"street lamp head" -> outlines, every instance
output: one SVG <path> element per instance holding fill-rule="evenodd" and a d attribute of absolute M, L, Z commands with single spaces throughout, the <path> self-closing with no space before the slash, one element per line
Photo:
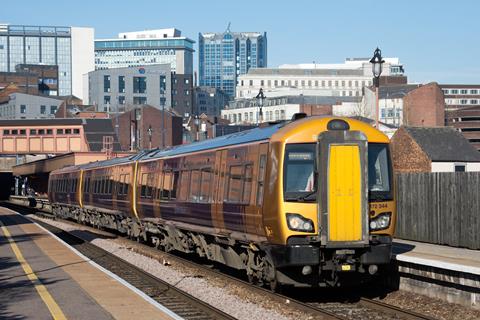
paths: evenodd
<path fill-rule="evenodd" d="M 383 59 L 381 55 L 381 50 L 377 47 L 372 58 L 371 57 L 370 63 L 372 63 L 372 71 L 373 75 L 375 78 L 379 78 L 382 72 L 382 65 L 385 61 Z"/>
<path fill-rule="evenodd" d="M 152 136 L 152 132 L 153 132 L 151 125 L 149 125 L 149 128 L 147 130 L 148 135 L 151 136 Z"/>
<path fill-rule="evenodd" d="M 264 94 L 263 95 L 263 90 L 264 89 L 260 88 L 259 92 L 256 97 L 257 101 L 257 103 L 260 108 L 263 107 L 264 99 L 266 98 Z"/>
<path fill-rule="evenodd" d="M 195 115 L 194 123 L 197 127 L 199 125 L 200 121 L 199 117 L 197 116 L 199 115 Z"/>

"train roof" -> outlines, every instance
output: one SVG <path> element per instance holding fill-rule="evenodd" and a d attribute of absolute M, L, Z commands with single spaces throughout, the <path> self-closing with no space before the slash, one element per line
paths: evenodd
<path fill-rule="evenodd" d="M 380 132 L 369 125 L 360 121 L 348 118 L 327 116 L 314 116 L 295 121 L 286 121 L 275 123 L 265 127 L 259 127 L 252 129 L 234 133 L 227 135 L 190 144 L 176 146 L 165 149 L 161 149 L 145 150 L 131 156 L 100 161 L 62 169 L 60 171 L 66 172 L 71 170 L 75 171 L 80 169 L 87 170 L 102 167 L 108 167 L 114 165 L 128 164 L 134 161 L 145 161 L 162 158 L 166 158 L 174 156 L 196 152 L 249 143 L 267 140 L 271 139 L 283 127 L 289 132 L 293 129 L 292 125 L 298 121 L 299 125 L 313 121 L 319 121 L 325 124 L 331 119 L 344 119 L 356 127 L 369 132 Z M 315 131 L 321 129 L 316 127 Z M 380 136 L 384 136 L 382 132 Z"/>

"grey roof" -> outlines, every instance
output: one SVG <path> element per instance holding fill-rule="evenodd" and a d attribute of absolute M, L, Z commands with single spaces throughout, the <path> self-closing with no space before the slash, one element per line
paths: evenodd
<path fill-rule="evenodd" d="M 468 141 L 462 134 L 451 127 L 404 127 L 408 134 L 413 138 L 432 161 L 447 162 L 453 161 L 468 162 L 480 162 L 480 154 Z"/>
<path fill-rule="evenodd" d="M 344 76 L 364 76 L 364 71 L 361 69 L 301 69 L 279 68 L 250 68 L 247 75 L 288 75 L 311 76 L 339 76 L 337 75 Z"/>
<path fill-rule="evenodd" d="M 380 99 L 385 99 L 402 98 L 406 95 L 411 91 L 420 87 L 420 85 L 414 84 L 407 84 L 406 85 L 402 85 L 380 86 L 379 89 L 379 93 Z"/>
<path fill-rule="evenodd" d="M 118 158 L 81 165 L 77 168 L 84 169 L 91 169 L 97 167 L 115 165 L 126 163 L 137 160 L 146 160 L 173 156 L 188 153 L 212 149 L 227 146 L 265 140 L 268 139 L 283 126 L 286 124 L 284 122 L 265 127 L 258 127 L 256 128 L 218 137 L 213 139 L 209 139 L 190 144 L 182 145 L 160 150 L 161 149 L 146 150 L 134 155 L 126 157 Z"/>
<path fill-rule="evenodd" d="M 85 122 L 84 127 L 86 138 L 90 151 L 102 151 L 103 147 L 103 136 L 114 136 L 113 151 L 120 151 L 121 148 L 114 130 L 111 119 L 84 119 Z"/>

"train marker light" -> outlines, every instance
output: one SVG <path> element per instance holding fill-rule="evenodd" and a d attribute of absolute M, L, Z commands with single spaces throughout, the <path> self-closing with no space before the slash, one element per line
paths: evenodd
<path fill-rule="evenodd" d="M 312 232 L 314 231 L 313 222 L 312 220 L 305 218 L 299 214 L 289 213 L 287 213 L 287 220 L 288 228 L 293 231 Z"/>
<path fill-rule="evenodd" d="M 349 130 L 350 128 L 349 124 L 345 121 L 341 119 L 333 119 L 335 120 L 330 120 L 327 124 L 327 129 L 330 130 Z"/>

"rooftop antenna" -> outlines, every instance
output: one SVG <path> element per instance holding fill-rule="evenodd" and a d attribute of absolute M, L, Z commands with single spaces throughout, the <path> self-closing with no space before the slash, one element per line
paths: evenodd
<path fill-rule="evenodd" d="M 229 22 L 227 26 L 226 33 L 230 33 L 231 31 L 230 30 L 231 22 Z"/>

